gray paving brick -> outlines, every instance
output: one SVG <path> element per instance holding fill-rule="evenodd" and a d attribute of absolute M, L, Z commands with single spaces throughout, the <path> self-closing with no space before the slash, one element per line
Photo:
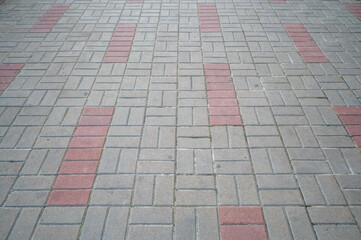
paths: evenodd
<path fill-rule="evenodd" d="M 127 221 L 129 209 L 128 208 L 112 207 L 109 210 L 106 221 L 106 223 L 103 234 L 103 238 L 107 239 L 119 238 L 123 238 L 125 237 Z"/>
<path fill-rule="evenodd" d="M 85 211 L 85 207 L 51 207 L 47 206 L 44 210 L 41 217 L 39 222 L 42 224 L 81 224 L 82 222 Z"/>
<path fill-rule="evenodd" d="M 173 220 L 173 209 L 168 207 L 135 207 L 131 209 L 129 224 L 134 224 L 165 224 L 167 225 L 172 224 Z"/>
<path fill-rule="evenodd" d="M 190 240 L 194 239 L 195 240 L 196 238 L 196 210 L 193 208 L 176 208 L 175 210 L 175 214 L 174 221 L 175 225 L 174 229 L 175 235 L 175 239 L 179 240 L 185 238 Z"/>
<path fill-rule="evenodd" d="M 103 207 L 89 207 L 86 215 L 83 227 L 81 232 L 80 239 L 99 239 L 102 237 L 103 227 L 107 213 L 107 208 Z"/>
<path fill-rule="evenodd" d="M 219 234 L 217 216 L 217 210 L 214 208 L 200 208 L 196 210 L 197 221 L 198 223 L 198 239 L 219 239 Z"/>
<path fill-rule="evenodd" d="M 153 201 L 153 194 L 154 180 L 154 176 L 137 176 L 136 179 L 134 190 L 133 202 L 131 203 L 134 205 L 152 205 Z"/>
<path fill-rule="evenodd" d="M 105 175 L 98 175 L 96 178 L 94 185 L 94 189 L 131 189 L 133 186 L 134 180 L 134 176 L 132 175 L 113 175 L 107 174 Z"/>
<path fill-rule="evenodd" d="M 312 223 L 317 224 L 350 224 L 354 223 L 354 220 L 352 215 L 350 211 L 347 207 L 311 207 L 307 209 L 309 213 Z"/>
<path fill-rule="evenodd" d="M 216 205 L 216 192 L 213 190 L 176 190 L 176 206 L 212 206 Z"/>
<path fill-rule="evenodd" d="M 174 201 L 174 176 L 170 175 L 164 175 L 166 176 L 161 175 L 157 175 L 155 180 L 154 193 L 154 204 L 158 206 L 168 206 L 173 205 Z"/>
<path fill-rule="evenodd" d="M 49 191 L 12 191 L 9 195 L 5 202 L 5 206 L 12 207 L 37 207 L 37 206 L 41 207 L 44 205 L 48 195 Z"/>
<path fill-rule="evenodd" d="M 354 225 L 316 225 L 314 228 L 317 235 L 318 239 L 322 240 L 326 240 L 327 239 L 332 240 L 341 239 L 347 236 L 347 239 L 359 239 L 361 234 L 360 233 L 359 229 Z"/>
<path fill-rule="evenodd" d="M 2 208 L 0 211 L 0 220 L 1 218 L 0 224 L 1 228 L 0 235 L 1 239 L 6 239 L 10 233 L 11 230 L 19 214 L 20 210 L 21 209 L 13 208 Z"/>
<path fill-rule="evenodd" d="M 334 176 L 330 175 L 321 175 L 316 177 L 320 185 L 320 187 L 324 195 L 327 202 L 331 205 L 345 205 L 346 203 L 345 199 L 338 185 Z"/>
<path fill-rule="evenodd" d="M 138 240 L 144 239 L 151 240 L 155 239 L 160 240 L 160 239 L 164 240 L 169 239 L 172 237 L 172 227 L 170 226 L 157 226 L 137 225 L 133 225 L 129 227 L 128 237 L 131 239 L 140 239 Z"/>
<path fill-rule="evenodd" d="M 215 189 L 215 181 L 213 176 L 190 175 L 178 175 L 176 181 L 176 188 L 179 189 Z"/>
<path fill-rule="evenodd" d="M 240 199 L 240 204 L 243 205 L 257 205 L 259 204 L 259 200 L 256 183 L 254 177 L 249 175 L 245 176 L 237 176 L 235 177 L 238 190 L 238 195 Z"/>
<path fill-rule="evenodd" d="M 257 182 L 259 189 L 297 189 L 297 184 L 295 178 L 291 175 L 257 175 L 256 178 L 257 178 Z"/>
<path fill-rule="evenodd" d="M 218 200 L 220 205 L 238 205 L 239 200 L 238 197 L 236 187 L 236 183 L 233 176 L 217 176 L 216 180 L 217 182 L 217 190 Z"/>
<path fill-rule="evenodd" d="M 90 205 L 119 206 L 128 206 L 130 205 L 131 197 L 131 191 L 129 190 L 93 190 L 92 192 L 92 196 L 90 201 Z"/>
<path fill-rule="evenodd" d="M 316 239 L 316 237 L 311 224 L 310 220 L 307 215 L 306 209 L 302 207 L 286 207 L 285 209 L 290 227 L 293 235 L 294 239 Z"/>
<path fill-rule="evenodd" d="M 79 225 L 41 225 L 35 230 L 33 238 L 38 239 L 54 239 L 58 238 L 65 239 L 77 239 L 78 234 L 80 227 Z"/>
<path fill-rule="evenodd" d="M 288 222 L 283 209 L 282 207 L 264 207 L 264 214 L 265 220 L 267 223 L 268 235 L 270 239 L 293 239 L 293 237 L 289 227 Z"/>
<path fill-rule="evenodd" d="M 26 208 L 22 209 L 16 222 L 13 227 L 8 239 L 30 239 L 38 219 L 38 217 L 41 211 L 41 208 Z"/>
<path fill-rule="evenodd" d="M 50 190 L 52 187 L 55 178 L 52 176 L 20 176 L 16 181 L 13 187 L 13 190 Z"/>

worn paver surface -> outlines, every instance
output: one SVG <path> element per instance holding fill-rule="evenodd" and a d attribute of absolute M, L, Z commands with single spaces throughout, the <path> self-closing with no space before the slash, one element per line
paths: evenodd
<path fill-rule="evenodd" d="M 245 239 L 317 239 L 322 240 L 361 239 L 361 101 L 361 2 L 354 0 L 7 0 L 0 4 L 0 239 L 129 239 L 222 240 Z"/>

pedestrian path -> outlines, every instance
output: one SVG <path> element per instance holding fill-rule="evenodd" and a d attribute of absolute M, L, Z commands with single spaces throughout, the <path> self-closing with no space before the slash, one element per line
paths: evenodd
<path fill-rule="evenodd" d="M 361 82 L 361 2 L 354 0 L 57 0 L 0 0 L 0 239 L 48 239 L 207 240 L 317 239 L 322 240 L 357 239 L 361 238 Z"/>

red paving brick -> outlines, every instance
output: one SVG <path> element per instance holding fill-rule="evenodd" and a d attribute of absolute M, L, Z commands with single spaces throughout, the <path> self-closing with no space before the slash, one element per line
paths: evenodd
<path fill-rule="evenodd" d="M 361 133 L 361 107 L 334 107 L 334 109 L 339 116 L 340 119 L 345 126 L 349 134 L 353 139 L 357 147 L 360 148 L 361 144 Z"/>
<path fill-rule="evenodd" d="M 205 64 L 206 80 L 208 102 L 210 117 L 210 126 L 220 126 L 233 125 L 237 126 L 242 125 L 242 120 L 240 114 L 238 103 L 231 75 L 230 69 L 228 64 Z"/>
<path fill-rule="evenodd" d="M 99 161 L 102 153 L 102 149 L 69 149 L 65 157 L 65 161 Z"/>
<path fill-rule="evenodd" d="M 48 202 L 47 201 L 47 206 L 84 206 L 88 205 L 89 198 L 90 196 L 91 190 L 67 190 L 69 191 L 63 190 L 64 191 L 57 190 L 59 191 L 52 191 L 50 194 Z"/>
<path fill-rule="evenodd" d="M 221 207 L 219 208 L 220 218 L 220 223 L 229 225 L 234 224 L 265 224 L 261 207 Z"/>
<path fill-rule="evenodd" d="M 346 126 L 347 131 L 349 132 L 350 136 L 361 136 L 361 126 L 348 126 L 350 125 Z"/>
<path fill-rule="evenodd" d="M 210 116 L 210 125 L 213 126 L 228 126 L 226 125 L 234 126 L 238 126 L 242 125 L 242 120 L 240 116 Z"/>
<path fill-rule="evenodd" d="M 361 137 L 353 137 L 353 139 L 357 147 L 360 148 L 361 146 Z"/>
<path fill-rule="evenodd" d="M 349 10 L 351 12 L 357 17 L 361 20 L 361 4 L 357 3 L 353 4 L 344 4 Z"/>
<path fill-rule="evenodd" d="M 85 116 L 112 116 L 114 112 L 114 108 L 112 107 L 89 107 L 85 108 L 82 115 Z"/>
<path fill-rule="evenodd" d="M 40 20 L 30 31 L 32 33 L 49 33 L 55 25 L 63 15 L 70 5 L 66 4 L 54 4 L 52 8 L 48 10 L 48 11 Z"/>
<path fill-rule="evenodd" d="M 93 126 L 91 127 L 78 127 L 75 132 L 74 135 L 75 136 L 106 136 L 109 128 L 108 126 L 104 126 L 96 127 L 98 126 Z"/>
<path fill-rule="evenodd" d="M 69 148 L 103 148 L 105 141 L 105 137 L 74 137 L 71 141 Z"/>
<path fill-rule="evenodd" d="M 198 4 L 198 9 L 200 22 L 200 26 L 201 32 L 205 33 L 208 32 L 221 32 L 221 28 L 219 19 L 216 7 L 216 4 Z"/>
<path fill-rule="evenodd" d="M 112 118 L 111 116 L 82 116 L 79 122 L 79 126 L 106 126 L 110 125 Z"/>
<path fill-rule="evenodd" d="M 127 63 L 130 53 L 136 29 L 137 24 L 118 24 L 116 27 L 112 37 L 106 54 L 102 62 L 109 63 Z M 128 1 L 127 3 L 142 3 L 142 0 L 133 0 L 132 2 Z"/>
<path fill-rule="evenodd" d="M 251 240 L 249 239 L 259 240 L 268 239 L 267 234 L 265 222 L 262 211 L 262 207 L 220 207 L 219 210 L 221 229 L 222 240 L 240 240 L 238 239 Z"/>
<path fill-rule="evenodd" d="M 222 240 L 264 240 L 268 239 L 265 225 L 241 225 L 239 226 L 221 226 L 221 232 Z"/>
<path fill-rule="evenodd" d="M 338 115 L 361 115 L 361 107 L 334 107 L 334 108 Z"/>
<path fill-rule="evenodd" d="M 98 164 L 98 162 L 96 161 L 87 161 L 75 162 L 67 161 L 62 164 L 59 174 L 95 174 L 97 170 Z"/>
<path fill-rule="evenodd" d="M 56 183 L 55 181 L 54 189 L 92 189 L 95 178 L 95 175 L 59 175 L 57 178 Z"/>
<path fill-rule="evenodd" d="M 314 41 L 311 36 L 307 31 L 305 27 L 301 24 L 284 24 L 284 26 L 299 52 L 302 57 L 306 63 L 326 63 L 330 61 L 325 57 L 325 56 L 321 50 Z"/>
<path fill-rule="evenodd" d="M 0 64 L 0 96 L 5 91 L 10 84 L 16 77 L 24 66 L 24 64 Z"/>
<path fill-rule="evenodd" d="M 112 118 L 114 112 L 114 108 L 85 108 L 82 115 L 73 137 L 69 145 L 69 148 L 62 164 L 52 192 L 47 205 L 69 206 L 76 205 L 87 205 L 91 191 L 74 191 L 74 189 L 92 189 L 94 183 L 99 162 L 105 142 L 107 134 Z M 60 189 L 64 191 L 57 191 Z M 73 190 L 71 191 L 65 191 L 66 190 Z"/>
<path fill-rule="evenodd" d="M 340 116 L 340 118 L 344 125 L 361 125 L 361 116 Z"/>

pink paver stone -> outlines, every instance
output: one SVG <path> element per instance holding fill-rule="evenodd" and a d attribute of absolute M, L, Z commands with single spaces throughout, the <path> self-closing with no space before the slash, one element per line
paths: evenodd
<path fill-rule="evenodd" d="M 62 164 L 59 174 L 95 174 L 97 170 L 98 164 L 98 162 L 96 161 L 87 161 L 75 162 L 67 161 Z"/>
<path fill-rule="evenodd" d="M 351 12 L 359 19 L 361 20 L 361 4 L 356 3 L 354 4 L 344 4 L 349 10 Z"/>
<path fill-rule="evenodd" d="M 358 148 L 360 148 L 361 146 L 361 107 L 334 107 L 334 109 L 339 116 L 340 119 L 345 126 L 350 136 L 352 136 L 355 143 Z"/>
<path fill-rule="evenodd" d="M 242 120 L 240 114 L 238 103 L 231 74 L 230 69 L 228 64 L 205 64 L 204 66 L 206 74 L 208 104 L 209 108 L 210 116 L 210 126 L 223 126 L 232 125 L 237 126 L 242 125 Z"/>
<path fill-rule="evenodd" d="M 137 25 L 135 24 L 118 24 L 116 27 L 112 37 L 106 54 L 103 60 L 103 62 L 108 63 L 127 63 L 130 53 Z M 133 0 L 133 3 L 143 3 L 143 1 L 141 0 Z M 127 3 L 129 3 L 129 0 L 128 1 Z"/>
<path fill-rule="evenodd" d="M 198 8 L 200 23 L 200 28 L 202 33 L 215 32 L 221 32 L 221 28 L 219 19 L 217 11 L 216 4 L 198 4 Z"/>
<path fill-rule="evenodd" d="M 102 149 L 69 149 L 65 157 L 65 161 L 98 161 L 100 158 L 102 153 Z"/>
<path fill-rule="evenodd" d="M 58 190 L 58 191 L 55 190 L 50 193 L 50 196 L 48 202 L 47 201 L 47 206 L 84 206 L 88 205 L 89 198 L 90 196 L 91 190 L 74 190 L 62 191 Z"/>
<path fill-rule="evenodd" d="M 11 83 L 16 77 L 24 66 L 24 64 L 0 64 L 0 97 L 2 94 L 8 87 Z"/>
<path fill-rule="evenodd" d="M 222 240 L 248 240 L 252 239 L 257 240 L 264 240 L 268 239 L 266 227 L 261 207 L 220 207 L 219 210 L 221 229 Z"/>
<path fill-rule="evenodd" d="M 265 224 L 261 207 L 221 207 L 219 208 L 220 218 L 220 223 L 223 224 L 229 224 L 227 225 L 234 224 Z"/>
<path fill-rule="evenodd" d="M 301 24 L 283 24 L 293 42 L 298 50 L 300 54 L 306 63 L 325 63 L 329 62 L 329 61 L 325 56 L 321 50 L 314 41 L 310 34 L 307 31 L 305 27 Z M 307 49 L 310 48 L 312 49 Z"/>
<path fill-rule="evenodd" d="M 268 239 L 265 225 L 242 225 L 240 226 L 221 226 L 221 230 L 222 240 L 264 240 Z"/>
<path fill-rule="evenodd" d="M 52 8 L 48 10 L 48 11 L 40 20 L 30 31 L 30 33 L 49 33 L 55 25 L 64 14 L 69 7 L 71 5 L 65 4 L 54 4 Z"/>
<path fill-rule="evenodd" d="M 87 205 L 94 182 L 99 162 L 103 149 L 114 111 L 114 108 L 85 108 L 70 144 L 66 155 L 64 161 L 61 166 L 60 171 L 55 183 L 54 188 L 50 195 L 47 205 L 52 206 L 72 206 Z M 82 189 L 90 189 L 86 191 Z"/>
<path fill-rule="evenodd" d="M 92 189 L 95 178 L 95 175 L 83 175 L 77 174 L 79 175 L 60 175 L 58 176 L 54 186 L 54 189 Z"/>

